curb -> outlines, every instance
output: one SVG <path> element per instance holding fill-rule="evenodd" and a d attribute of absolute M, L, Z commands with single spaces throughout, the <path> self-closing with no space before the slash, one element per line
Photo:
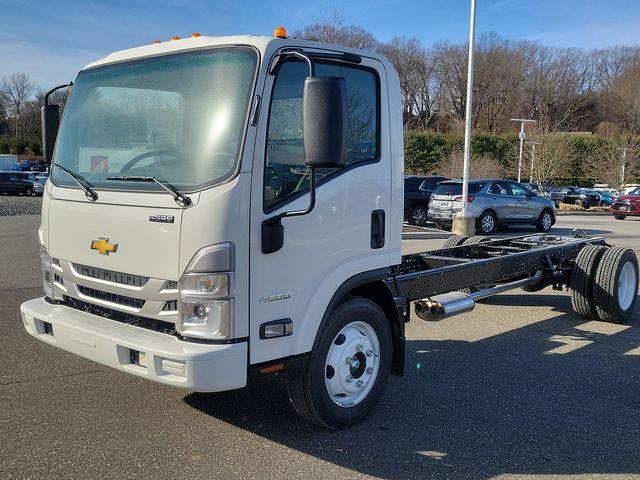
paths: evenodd
<path fill-rule="evenodd" d="M 557 211 L 556 214 L 558 216 L 566 216 L 570 215 L 583 216 L 610 216 L 614 215 L 610 212 L 596 211 L 591 212 L 585 211 Z"/>
<path fill-rule="evenodd" d="M 454 234 L 447 231 L 426 231 L 424 232 L 402 232 L 402 240 L 416 240 L 439 239 L 444 239 L 448 238 Z"/>

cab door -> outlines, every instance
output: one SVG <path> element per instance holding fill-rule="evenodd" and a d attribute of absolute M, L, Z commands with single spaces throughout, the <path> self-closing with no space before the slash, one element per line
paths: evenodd
<path fill-rule="evenodd" d="M 390 266 L 389 228 L 391 177 L 387 96 L 380 96 L 387 88 L 383 65 L 376 60 L 363 58 L 360 64 L 314 59 L 316 76 L 342 76 L 346 80 L 349 113 L 348 165 L 341 169 L 322 169 L 317 171 L 317 194 L 315 206 L 311 214 L 283 219 L 284 243 L 281 249 L 272 253 L 262 253 L 262 223 L 284 211 L 303 210 L 309 205 L 309 173 L 304 160 L 302 121 L 302 101 L 304 80 L 309 74 L 307 63 L 295 59 L 285 60 L 274 75 L 267 76 L 258 126 L 252 177 L 250 270 L 250 363 L 254 364 L 310 351 L 321 319 L 332 296 L 345 280 L 359 273 Z M 277 338 L 263 338 L 265 325 L 275 324 L 288 325 L 287 335 Z"/>

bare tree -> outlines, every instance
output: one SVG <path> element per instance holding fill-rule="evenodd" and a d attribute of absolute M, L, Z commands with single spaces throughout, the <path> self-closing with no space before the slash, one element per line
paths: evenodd
<path fill-rule="evenodd" d="M 439 85 L 435 77 L 435 64 L 431 52 L 423 46 L 417 38 L 395 37 L 388 43 L 380 45 L 380 50 L 393 64 L 399 76 L 401 92 L 403 97 L 403 108 L 405 124 L 408 128 L 419 129 L 426 129 L 437 112 L 437 106 L 440 95 Z"/>
<path fill-rule="evenodd" d="M 482 155 L 478 156 L 474 155 L 471 159 L 470 166 L 471 177 L 476 179 L 489 178 L 503 178 L 506 174 L 506 168 L 490 156 L 486 155 Z M 434 173 L 452 178 L 460 178 L 463 171 L 463 152 L 460 150 L 454 150 L 443 158 L 437 165 Z"/>
<path fill-rule="evenodd" d="M 9 115 L 13 117 L 15 122 L 16 135 L 22 139 L 22 130 L 21 126 L 22 122 L 21 115 L 23 109 L 26 103 L 31 97 L 35 91 L 36 86 L 25 73 L 14 73 L 2 78 L 0 82 L 0 97 L 5 108 Z"/>
<path fill-rule="evenodd" d="M 294 32 L 294 37 L 303 38 L 309 40 L 322 42 L 366 50 L 375 51 L 378 46 L 378 42 L 372 34 L 363 28 L 358 26 L 348 26 L 344 25 L 343 17 L 341 11 L 334 7 L 330 15 L 327 19 L 319 21 Z"/>
<path fill-rule="evenodd" d="M 640 175 L 640 138 L 626 135 L 614 137 L 600 147 L 595 155 L 587 159 L 585 169 L 587 174 L 600 182 L 609 184 L 612 188 L 619 189 L 629 183 L 633 183 Z"/>
<path fill-rule="evenodd" d="M 570 134 L 546 134 L 537 139 L 540 143 L 536 149 L 535 161 L 533 167 L 533 180 L 542 186 L 548 185 L 561 178 L 566 176 L 571 172 L 572 166 L 576 159 L 576 154 L 572 144 L 572 138 Z"/>

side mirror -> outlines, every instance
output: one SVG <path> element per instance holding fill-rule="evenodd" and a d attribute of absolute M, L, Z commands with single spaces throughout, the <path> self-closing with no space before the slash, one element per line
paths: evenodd
<path fill-rule="evenodd" d="M 46 163 L 50 164 L 52 160 L 55 144 L 60 122 L 60 109 L 58 105 L 51 105 L 45 104 L 41 109 L 42 139 L 43 153 Z"/>
<path fill-rule="evenodd" d="M 311 168 L 340 168 L 345 166 L 347 162 L 347 153 L 346 148 L 349 134 L 348 129 L 347 93 L 346 82 L 343 77 L 320 77 L 312 76 L 306 78 L 304 85 L 303 102 L 303 129 L 305 160 L 306 165 Z"/>
<path fill-rule="evenodd" d="M 66 84 L 57 85 L 45 93 L 44 100 L 44 104 L 41 109 L 42 142 L 44 158 L 47 164 L 51 165 L 57 135 L 60 123 L 60 106 L 49 103 L 50 96 L 58 90 L 73 86 L 73 81 Z"/>
<path fill-rule="evenodd" d="M 528 192 L 525 197 L 532 198 L 537 196 L 537 193 L 533 192 Z"/>

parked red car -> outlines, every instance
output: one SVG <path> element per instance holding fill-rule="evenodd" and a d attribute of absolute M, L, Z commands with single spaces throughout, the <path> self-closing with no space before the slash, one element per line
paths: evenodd
<path fill-rule="evenodd" d="M 611 207 L 611 210 L 617 220 L 623 220 L 628 216 L 640 216 L 640 186 L 628 194 L 621 196 L 615 199 Z"/>

